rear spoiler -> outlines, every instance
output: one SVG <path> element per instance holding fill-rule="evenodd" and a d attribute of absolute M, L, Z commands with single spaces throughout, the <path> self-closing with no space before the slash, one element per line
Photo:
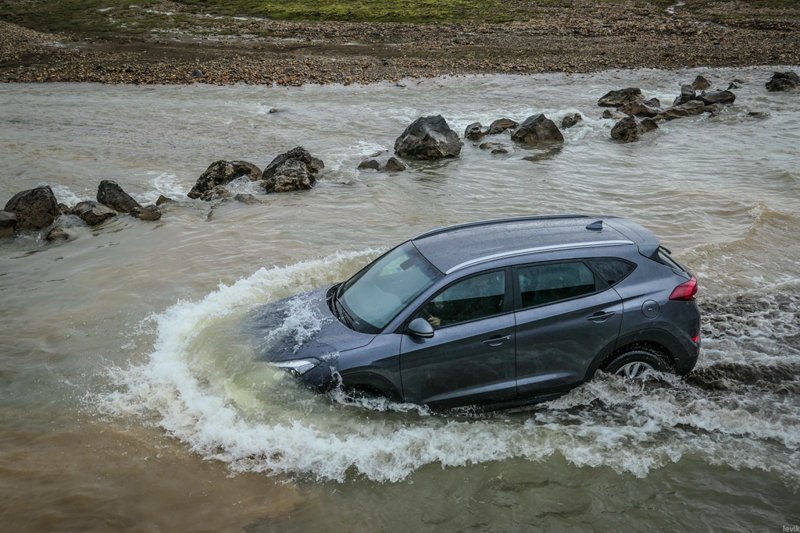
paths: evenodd
<path fill-rule="evenodd" d="M 619 218 L 606 218 L 604 222 L 636 244 L 640 254 L 646 257 L 657 260 L 660 242 L 657 236 L 642 226 L 627 219 Z"/>

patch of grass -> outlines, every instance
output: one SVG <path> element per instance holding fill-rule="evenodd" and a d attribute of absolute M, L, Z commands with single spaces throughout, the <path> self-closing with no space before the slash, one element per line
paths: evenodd
<path fill-rule="evenodd" d="M 505 21 L 513 20 L 513 12 L 500 0 L 299 0 L 237 0 L 214 2 L 203 0 L 181 0 L 182 4 L 187 5 L 216 14 L 261 16 L 279 20 L 303 20 L 370 21 L 413 22 L 419 23 L 468 20 Z M 559 0 L 546 0 L 542 3 L 549 4 Z"/>
<path fill-rule="evenodd" d="M 55 1 L 37 0 L 0 0 L 0 19 L 41 31 L 50 32 L 74 31 L 81 32 L 96 32 L 119 31 L 121 26 L 137 19 L 137 11 L 140 17 L 145 9 L 156 3 L 156 0 L 59 0 Z M 134 3 L 139 7 L 133 8 L 129 6 Z"/>

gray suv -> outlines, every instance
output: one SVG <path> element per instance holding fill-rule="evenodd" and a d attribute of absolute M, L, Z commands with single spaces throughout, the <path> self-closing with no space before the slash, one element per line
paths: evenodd
<path fill-rule="evenodd" d="M 624 218 L 560 215 L 526 217 L 470 223 L 431 231 L 393 248 L 343 283 L 270 304 L 256 311 L 250 324 L 261 331 L 258 347 L 263 359 L 296 375 L 303 382 L 323 392 L 338 384 L 350 390 L 438 408 L 479 405 L 496 408 L 551 399 L 592 378 L 597 369 L 633 378 L 652 370 L 687 374 L 695 365 L 699 350 L 700 315 L 695 300 L 697 278 L 672 258 L 653 233 Z M 298 302 L 317 317 L 315 332 L 300 339 L 285 327 L 289 315 L 298 309 Z"/>

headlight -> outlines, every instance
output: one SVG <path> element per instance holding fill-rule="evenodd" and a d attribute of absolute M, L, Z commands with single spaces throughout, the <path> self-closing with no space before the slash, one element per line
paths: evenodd
<path fill-rule="evenodd" d="M 314 368 L 319 364 L 319 361 L 315 359 L 301 359 L 297 360 L 294 360 L 272 363 L 276 367 L 289 371 L 298 375 L 302 375 L 308 372 Z"/>

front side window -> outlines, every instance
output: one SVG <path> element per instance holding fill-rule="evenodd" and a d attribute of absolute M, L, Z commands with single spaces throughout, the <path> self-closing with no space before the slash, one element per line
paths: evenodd
<path fill-rule="evenodd" d="M 595 292 L 596 288 L 595 277 L 591 270 L 582 262 L 569 262 L 565 263 L 554 263 L 528 266 L 517 269 L 519 287 L 523 308 L 542 305 Z"/>
<path fill-rule="evenodd" d="M 373 333 L 381 330 L 403 309 L 420 294 L 443 275 L 419 253 L 412 243 L 408 242 L 387 253 L 341 286 L 336 302 L 344 304 L 347 318 L 352 318 L 350 325 L 356 330 Z"/>
<path fill-rule="evenodd" d="M 464 322 L 476 320 L 498 314 L 503 310 L 505 291 L 505 271 L 497 271 L 471 277 L 455 283 L 440 293 L 426 304 L 418 316 L 426 319 L 435 329 Z"/>

